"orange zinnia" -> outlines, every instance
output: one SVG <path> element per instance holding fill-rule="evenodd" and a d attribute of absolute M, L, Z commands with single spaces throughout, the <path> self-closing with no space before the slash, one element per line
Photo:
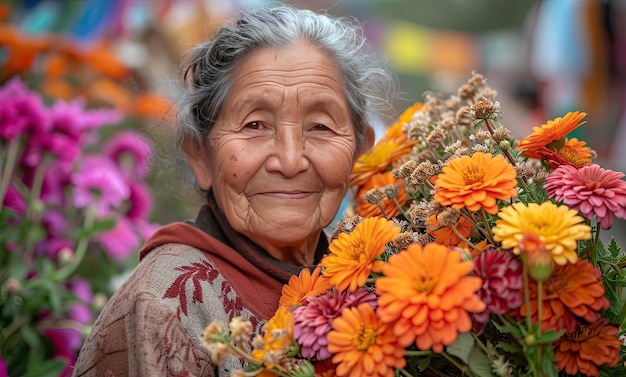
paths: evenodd
<path fill-rule="evenodd" d="M 576 316 L 582 318 L 588 322 L 594 322 L 600 318 L 601 312 L 609 308 L 610 304 L 605 294 L 605 289 L 603 283 L 602 271 L 584 259 L 578 259 L 577 263 L 568 263 L 564 265 L 556 265 L 553 272 L 547 280 L 543 282 L 542 299 L 542 330 L 552 329 L 556 331 L 565 330 L 569 332 L 575 331 L 577 324 Z M 529 280 L 530 300 L 530 314 L 534 323 L 538 321 L 537 289 L 538 285 L 535 281 Z M 520 316 L 526 316 L 528 311 L 525 303 L 520 308 Z"/>
<path fill-rule="evenodd" d="M 395 199 L 401 206 L 405 204 L 407 195 L 404 185 L 404 179 L 400 178 L 395 178 L 392 171 L 388 171 L 384 173 L 378 173 L 371 176 L 363 186 L 358 190 L 356 202 L 356 207 L 355 211 L 362 217 L 383 217 L 390 218 L 400 214 L 400 209 L 393 199 L 387 198 L 380 200 L 379 205 L 370 203 L 362 197 L 371 189 L 376 188 L 383 188 L 394 184 L 398 186 L 398 192 Z M 382 211 L 379 207 L 380 204 Z"/>
<path fill-rule="evenodd" d="M 313 297 L 322 294 L 331 288 L 331 285 L 328 279 L 321 274 L 321 265 L 319 265 L 312 271 L 307 268 L 303 268 L 298 276 L 292 276 L 289 280 L 287 284 L 282 287 L 282 294 L 279 302 L 280 306 L 290 309 L 301 304 L 309 297 Z"/>
<path fill-rule="evenodd" d="M 522 154 L 528 157 L 542 159 L 541 149 L 555 142 L 559 141 L 572 131 L 587 122 L 580 122 L 586 116 L 586 112 L 568 112 L 564 117 L 557 118 L 539 127 L 533 127 L 533 133 L 520 141 L 517 147 L 518 150 L 522 151 Z"/>
<path fill-rule="evenodd" d="M 538 151 L 538 152 L 548 165 L 554 169 L 563 164 L 568 164 L 577 167 L 585 166 L 591 164 L 592 160 L 591 148 L 587 147 L 585 141 L 580 141 L 575 138 L 570 139 L 566 139 L 565 143 L 562 147 L 555 151 L 548 148 L 544 148 Z"/>
<path fill-rule="evenodd" d="M 393 221 L 382 218 L 367 218 L 357 225 L 351 233 L 342 233 L 330 243 L 329 248 L 330 253 L 322 259 L 321 264 L 326 268 L 323 273 L 338 290 L 342 292 L 348 289 L 352 292 L 364 285 L 371 272 L 380 272 L 384 262 L 375 260 L 384 252 L 386 244 L 392 240 L 402 230 Z"/>
<path fill-rule="evenodd" d="M 465 155 L 452 160 L 442 169 L 442 173 L 437 176 L 434 186 L 435 190 L 434 199 L 444 206 L 450 205 L 455 208 L 466 208 L 473 212 L 482 209 L 491 214 L 496 214 L 498 210 L 497 199 L 506 200 L 517 196 L 517 188 L 516 173 L 513 167 L 500 155 L 493 156 L 489 153 L 475 152 L 471 157 Z"/>
<path fill-rule="evenodd" d="M 473 262 L 463 261 L 460 253 L 438 244 L 431 243 L 422 248 L 421 244 L 412 244 L 405 250 L 391 256 L 383 269 L 384 276 L 378 278 L 375 286 L 379 299 L 378 315 L 386 323 L 393 324 L 393 332 L 402 346 L 406 347 L 415 342 L 419 349 L 439 352 L 443 351 L 444 346 L 452 344 L 457 338 L 459 332 L 469 332 L 472 328 L 472 322 L 469 313 L 481 313 L 486 306 L 475 293 L 480 289 L 482 282 L 480 278 L 467 275 L 473 270 Z"/>
<path fill-rule="evenodd" d="M 388 167 L 395 161 L 406 154 L 410 153 L 413 144 L 406 141 L 406 139 L 397 138 L 390 140 L 383 139 L 376 143 L 371 151 L 360 156 L 355 163 L 350 178 L 349 186 L 359 186 L 366 182 L 369 177 L 376 173 L 384 171 Z"/>
<path fill-rule="evenodd" d="M 337 376 L 361 377 L 366 376 L 379 376 L 390 377 L 394 376 L 395 368 L 403 368 L 407 362 L 404 358 L 405 349 L 399 345 L 390 325 L 380 321 L 374 310 L 368 302 L 358 306 L 344 309 L 341 316 L 335 319 L 332 324 L 333 329 L 328 334 L 328 350 L 335 355 L 332 358 L 333 363 L 337 364 L 336 371 Z"/>
<path fill-rule="evenodd" d="M 614 367 L 619 363 L 620 359 L 619 350 L 620 352 L 621 342 L 616 336 L 620 330 L 617 327 L 610 325 L 607 318 L 602 318 L 588 325 L 580 324 L 574 332 L 566 334 L 557 341 L 555 345 L 555 360 L 558 370 L 563 371 L 572 376 L 581 373 L 586 376 L 600 376 L 599 366 L 606 365 L 609 367 Z"/>
<path fill-rule="evenodd" d="M 417 142 L 409 140 L 403 127 L 410 122 L 414 114 L 422 108 L 422 104 L 418 102 L 405 110 L 399 117 L 397 122 L 392 125 L 387 129 L 383 138 L 375 144 L 371 151 L 360 156 L 355 163 L 350 179 L 350 186 L 359 186 L 365 183 L 372 175 L 383 171 L 395 161 L 411 152 L 412 148 Z"/>
<path fill-rule="evenodd" d="M 431 215 L 428 219 L 426 226 L 427 233 L 433 236 L 436 243 L 446 246 L 456 246 L 462 241 L 451 227 L 441 225 L 436 215 Z M 473 223 L 463 216 L 461 216 L 454 225 L 457 231 L 466 239 L 470 236 L 474 227 Z"/>

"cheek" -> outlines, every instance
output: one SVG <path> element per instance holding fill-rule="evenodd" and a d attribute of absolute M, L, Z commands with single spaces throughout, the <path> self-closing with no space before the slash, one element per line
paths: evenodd
<path fill-rule="evenodd" d="M 329 189 L 347 189 L 347 183 L 355 161 L 354 156 L 355 147 L 349 144 L 342 144 L 328 148 L 319 149 L 320 152 L 316 154 L 313 162 L 325 185 Z"/>

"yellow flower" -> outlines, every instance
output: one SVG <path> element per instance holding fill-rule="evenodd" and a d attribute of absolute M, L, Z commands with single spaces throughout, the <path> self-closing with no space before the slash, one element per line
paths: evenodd
<path fill-rule="evenodd" d="M 405 350 L 398 342 L 393 333 L 391 326 L 380 321 L 369 303 L 364 303 L 356 307 L 347 308 L 342 311 L 341 316 L 335 319 L 332 324 L 333 329 L 328 334 L 328 350 L 335 355 L 332 358 L 333 363 L 337 364 L 336 371 L 337 376 L 362 377 L 377 376 L 394 377 L 394 368 L 403 368 L 406 363 L 404 358 Z"/>
<path fill-rule="evenodd" d="M 471 156 L 462 156 L 452 160 L 442 169 L 442 173 L 437 176 L 435 183 L 435 189 L 434 200 L 445 206 L 450 205 L 455 208 L 466 208 L 472 211 L 477 211 L 482 208 L 489 213 L 494 214 L 498 212 L 497 199 L 504 200 L 517 196 L 517 188 L 516 173 L 513 167 L 500 155 L 493 156 L 489 153 L 476 152 Z"/>
<path fill-rule="evenodd" d="M 585 219 L 579 215 L 577 211 L 570 209 L 566 206 L 558 206 L 548 201 L 540 204 L 532 203 L 525 205 L 521 203 L 515 203 L 502 209 L 493 228 L 494 240 L 501 243 L 502 248 L 512 249 L 515 254 L 520 254 L 520 242 L 525 235 L 532 233 L 538 236 L 540 240 L 551 253 L 555 263 L 561 265 L 569 262 L 574 263 L 577 259 L 577 241 L 591 239 L 591 228 L 584 223 Z"/>
<path fill-rule="evenodd" d="M 359 287 L 364 285 L 371 272 L 379 272 L 384 262 L 375 260 L 384 252 L 386 244 L 399 234 L 401 229 L 391 221 L 383 218 L 367 218 L 355 226 L 351 233 L 342 233 L 328 245 L 330 253 L 322 259 L 321 264 L 325 267 L 324 274 L 339 291 L 344 291 L 348 288 L 352 293 Z"/>
<path fill-rule="evenodd" d="M 313 297 L 323 293 L 330 289 L 331 285 L 327 278 L 321 275 L 321 265 L 318 265 L 312 273 L 309 268 L 303 268 L 298 276 L 292 276 L 289 280 L 287 284 L 283 286 L 281 297 L 279 302 L 280 306 L 283 306 L 288 309 L 301 304 L 309 297 Z"/>
<path fill-rule="evenodd" d="M 294 318 L 292 313 L 284 307 L 280 306 L 272 318 L 270 318 L 264 327 L 263 345 L 263 349 L 254 349 L 251 354 L 255 359 L 264 362 L 265 367 L 272 368 L 276 366 L 275 361 L 280 360 L 288 353 L 291 345 L 294 341 L 293 336 L 294 322 Z"/>
<path fill-rule="evenodd" d="M 517 148 L 527 157 L 541 159 L 542 155 L 540 151 L 554 142 L 558 142 L 573 130 L 586 123 L 581 121 L 586 116 L 586 112 L 568 112 L 564 117 L 557 118 L 539 127 L 533 127 L 533 133 L 520 141 Z M 557 147 L 556 149 L 561 149 Z"/>
<path fill-rule="evenodd" d="M 377 278 L 375 286 L 376 292 L 379 296 L 379 305 L 377 312 L 381 320 L 392 325 L 394 334 L 402 346 L 406 347 L 415 342 L 419 349 L 441 352 L 444 346 L 452 344 L 457 338 L 459 332 L 468 332 L 473 328 L 469 312 L 478 313 L 485 309 L 485 303 L 480 300 L 476 293 L 480 289 L 482 282 L 480 278 L 467 275 L 473 270 L 473 262 L 463 261 L 460 253 L 442 245 L 431 243 L 422 248 L 421 244 L 412 244 L 405 250 L 391 256 L 383 269 L 384 276 Z"/>

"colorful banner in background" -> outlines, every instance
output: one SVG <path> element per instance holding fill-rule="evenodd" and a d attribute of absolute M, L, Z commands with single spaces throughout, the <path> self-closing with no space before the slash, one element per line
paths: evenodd
<path fill-rule="evenodd" d="M 390 62 L 393 69 L 399 73 L 411 75 L 427 75 L 438 71 L 467 72 L 476 68 L 480 62 L 480 45 L 475 37 L 467 33 L 457 32 L 430 28 L 403 21 L 397 21 L 387 25 L 381 47 L 390 57 Z"/>

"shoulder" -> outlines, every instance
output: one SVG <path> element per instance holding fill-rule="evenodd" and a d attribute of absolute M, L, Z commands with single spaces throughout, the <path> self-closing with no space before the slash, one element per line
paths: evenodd
<path fill-rule="evenodd" d="M 180 244 L 164 244 L 156 248 L 141 261 L 126 281 L 111 298 L 100 314 L 82 348 L 76 366 L 77 375 L 86 371 L 95 371 L 112 365 L 121 368 L 113 375 L 142 375 L 141 371 L 166 375 L 185 373 L 192 371 L 191 375 L 213 375 L 216 371 L 201 343 L 202 330 L 212 321 L 228 322 L 234 313 L 229 313 L 224 291 L 231 293 L 225 280 L 205 253 L 191 246 Z M 245 308 L 240 308 L 239 313 L 245 312 Z"/>

